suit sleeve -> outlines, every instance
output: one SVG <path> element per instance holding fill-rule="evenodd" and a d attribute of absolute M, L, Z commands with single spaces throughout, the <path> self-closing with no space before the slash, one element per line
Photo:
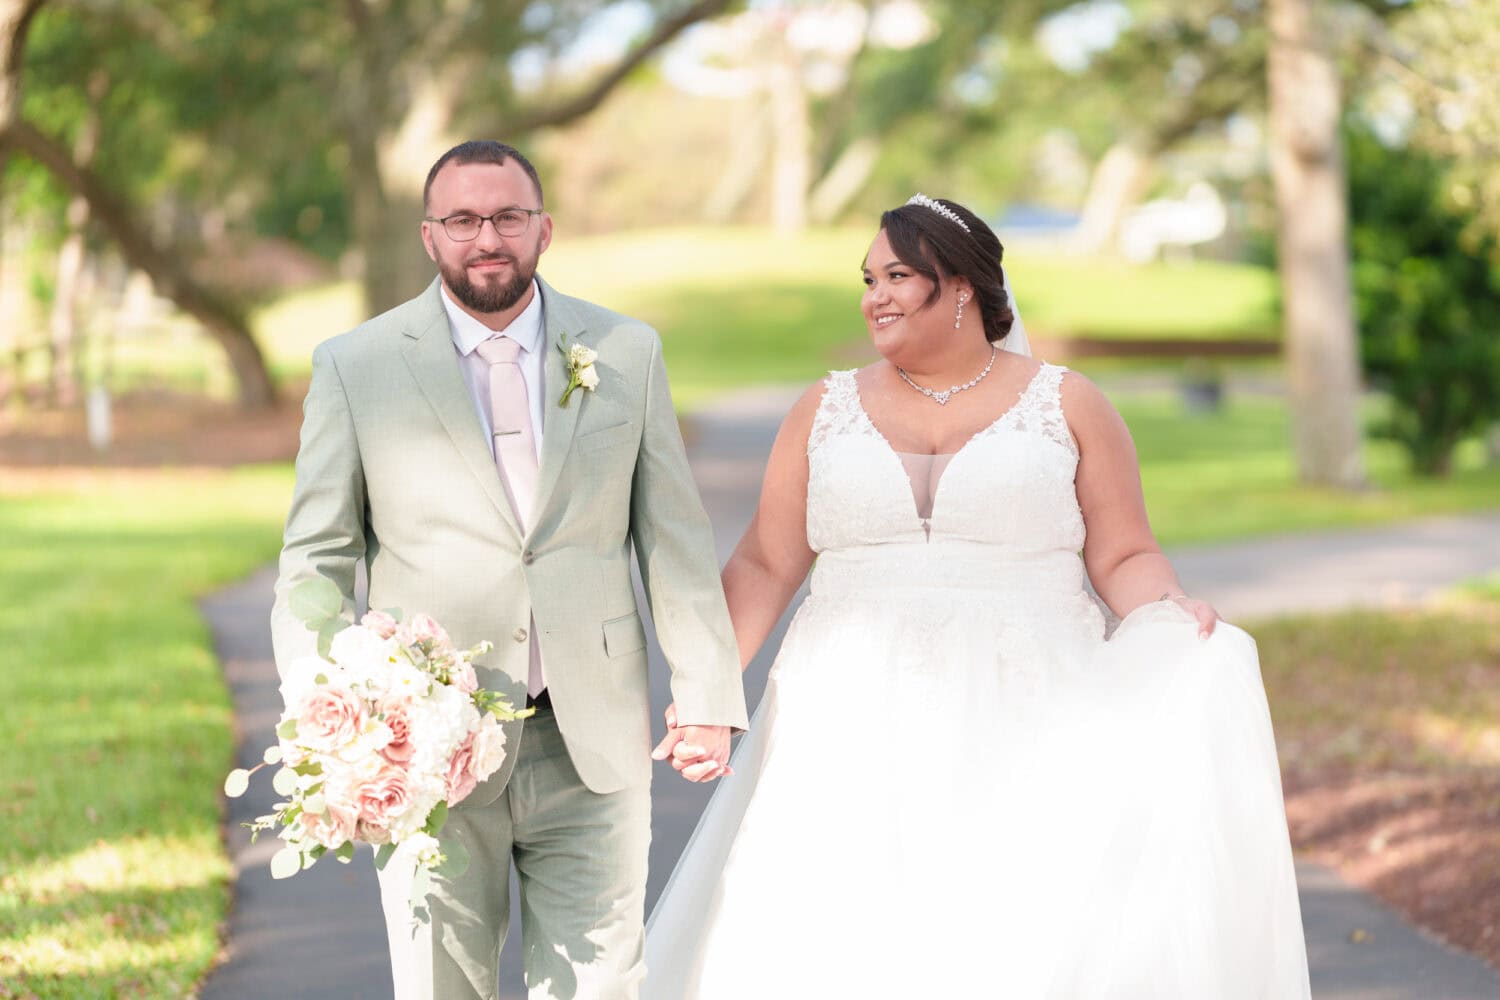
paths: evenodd
<path fill-rule="evenodd" d="M 713 532 L 692 477 L 671 400 L 659 339 L 653 334 L 642 437 L 634 474 L 631 504 L 631 530 L 657 637 L 671 671 L 671 688 L 680 725 L 724 725 L 742 731 L 748 724 L 738 652 L 721 585 Z"/>
<path fill-rule="evenodd" d="M 366 491 L 358 443 L 344 386 L 328 344 L 315 349 L 310 386 L 305 401 L 293 496 L 287 519 L 271 618 L 272 636 L 277 669 L 284 677 L 288 664 L 301 657 L 317 654 L 316 635 L 290 613 L 287 601 L 291 589 L 304 580 L 320 576 L 334 582 L 344 599 L 343 616 L 352 622 L 355 611 L 354 587 L 357 562 L 365 555 Z"/>

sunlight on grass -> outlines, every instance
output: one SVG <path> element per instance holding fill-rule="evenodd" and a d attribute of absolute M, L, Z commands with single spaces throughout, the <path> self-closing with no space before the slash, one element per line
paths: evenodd
<path fill-rule="evenodd" d="M 1400 449 L 1390 441 L 1368 441 L 1364 452 L 1373 487 L 1359 495 L 1298 484 L 1290 444 L 1290 429 L 1284 404 L 1273 398 L 1236 397 L 1217 413 L 1186 413 L 1178 397 L 1168 394 L 1116 395 L 1115 401 L 1135 438 L 1151 525 L 1164 545 L 1213 541 L 1261 534 L 1370 525 L 1423 515 L 1500 508 L 1500 467 L 1486 465 L 1481 442 L 1472 441 L 1459 451 L 1453 475 L 1444 481 L 1412 476 Z"/>
<path fill-rule="evenodd" d="M 1405 769 L 1444 772 L 1500 766 L 1500 602 L 1494 601 L 1456 609 L 1386 611 L 1364 610 L 1328 616 L 1287 618 L 1253 625 L 1283 760 L 1305 768 Z"/>
<path fill-rule="evenodd" d="M 101 472 L 0 490 L 0 632 L 10 638 L 9 653 L 27 669 L 0 671 L 0 724 L 10 743 L 0 762 L 0 975 L 26 997 L 183 996 L 208 967 L 218 949 L 217 930 L 227 907 L 229 872 L 220 837 L 220 782 L 231 761 L 232 713 L 227 692 L 194 598 L 275 558 L 292 478 L 287 467 L 262 467 L 223 472 Z"/>

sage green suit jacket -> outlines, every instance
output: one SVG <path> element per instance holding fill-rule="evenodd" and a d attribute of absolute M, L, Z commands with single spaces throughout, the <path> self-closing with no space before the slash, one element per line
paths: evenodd
<path fill-rule="evenodd" d="M 557 292 L 539 279 L 545 315 L 545 412 L 535 524 L 524 533 L 519 529 L 459 366 L 437 280 L 421 295 L 316 348 L 271 621 L 278 667 L 315 651 L 316 639 L 287 609 L 288 591 L 302 580 L 321 575 L 339 586 L 352 621 L 356 563 L 367 563 L 370 607 L 433 615 L 463 648 L 488 638 L 496 648 L 480 661 L 480 684 L 524 703 L 529 656 L 526 634 L 534 617 L 556 719 L 577 772 L 589 789 L 604 793 L 650 781 L 652 736 L 645 635 L 632 584 L 630 553 L 634 546 L 680 719 L 686 724 L 748 726 L 737 649 L 723 597 L 711 528 L 693 483 L 670 396 L 658 335 L 645 324 Z M 597 390 L 575 390 L 566 408 L 557 403 L 568 380 L 560 342 L 596 349 Z M 485 805 L 501 794 L 514 756 L 467 800 Z M 508 724 L 509 747 L 517 747 L 524 722 Z"/>

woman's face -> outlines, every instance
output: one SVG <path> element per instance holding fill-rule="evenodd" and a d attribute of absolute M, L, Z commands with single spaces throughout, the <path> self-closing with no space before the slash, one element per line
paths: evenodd
<path fill-rule="evenodd" d="M 881 230 L 867 253 L 863 274 L 865 289 L 861 302 L 861 309 L 876 349 L 886 358 L 913 357 L 924 353 L 945 333 L 952 334 L 952 311 L 943 310 L 946 294 L 929 304 L 934 282 L 896 258 L 885 231 Z"/>

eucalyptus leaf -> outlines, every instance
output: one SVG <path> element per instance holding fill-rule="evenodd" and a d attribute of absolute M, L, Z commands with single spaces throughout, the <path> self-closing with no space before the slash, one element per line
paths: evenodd
<path fill-rule="evenodd" d="M 290 796 L 294 793 L 297 787 L 297 774 L 292 770 L 284 767 L 277 770 L 273 778 L 273 788 L 279 795 Z"/>
<path fill-rule="evenodd" d="M 269 746 L 264 752 L 263 757 L 264 762 L 269 765 L 280 763 L 282 759 L 282 752 L 279 745 Z"/>
<path fill-rule="evenodd" d="M 448 806 L 446 802 L 440 800 L 433 808 L 423 829 L 427 833 L 435 837 L 438 835 L 446 821 L 448 813 Z"/>
<path fill-rule="evenodd" d="M 459 841 L 451 839 L 442 844 L 442 850 L 445 856 L 444 862 L 436 868 L 435 873 L 445 879 L 452 880 L 464 874 L 470 863 L 470 857 L 466 849 Z"/>
<path fill-rule="evenodd" d="M 339 861 L 346 864 L 353 860 L 355 852 L 355 847 L 353 842 L 346 842 L 336 850 L 336 856 Z"/>
<path fill-rule="evenodd" d="M 318 654 L 325 659 L 329 659 L 333 638 L 349 624 L 341 618 L 335 617 L 324 621 L 318 629 Z"/>
<path fill-rule="evenodd" d="M 375 867 L 379 870 L 383 870 L 388 862 L 395 852 L 397 846 L 392 843 L 387 843 L 379 846 L 375 853 Z"/>
<path fill-rule="evenodd" d="M 326 621 L 339 615 L 343 607 L 343 596 L 336 585 L 324 577 L 314 577 L 303 581 L 292 588 L 288 596 L 288 607 L 292 614 L 311 629 L 319 629 Z"/>
<path fill-rule="evenodd" d="M 302 868 L 302 857 L 296 848 L 288 846 L 276 852 L 271 858 L 270 867 L 273 878 L 278 879 L 288 878 L 298 873 Z"/>
<path fill-rule="evenodd" d="M 245 769 L 235 769 L 229 773 L 224 783 L 224 792 L 227 797 L 236 798 L 242 796 L 247 791 L 249 782 L 250 772 Z"/>
<path fill-rule="evenodd" d="M 279 738 L 289 740 L 295 739 L 297 732 L 297 720 L 294 718 L 288 718 L 281 722 L 277 727 L 276 732 Z"/>

